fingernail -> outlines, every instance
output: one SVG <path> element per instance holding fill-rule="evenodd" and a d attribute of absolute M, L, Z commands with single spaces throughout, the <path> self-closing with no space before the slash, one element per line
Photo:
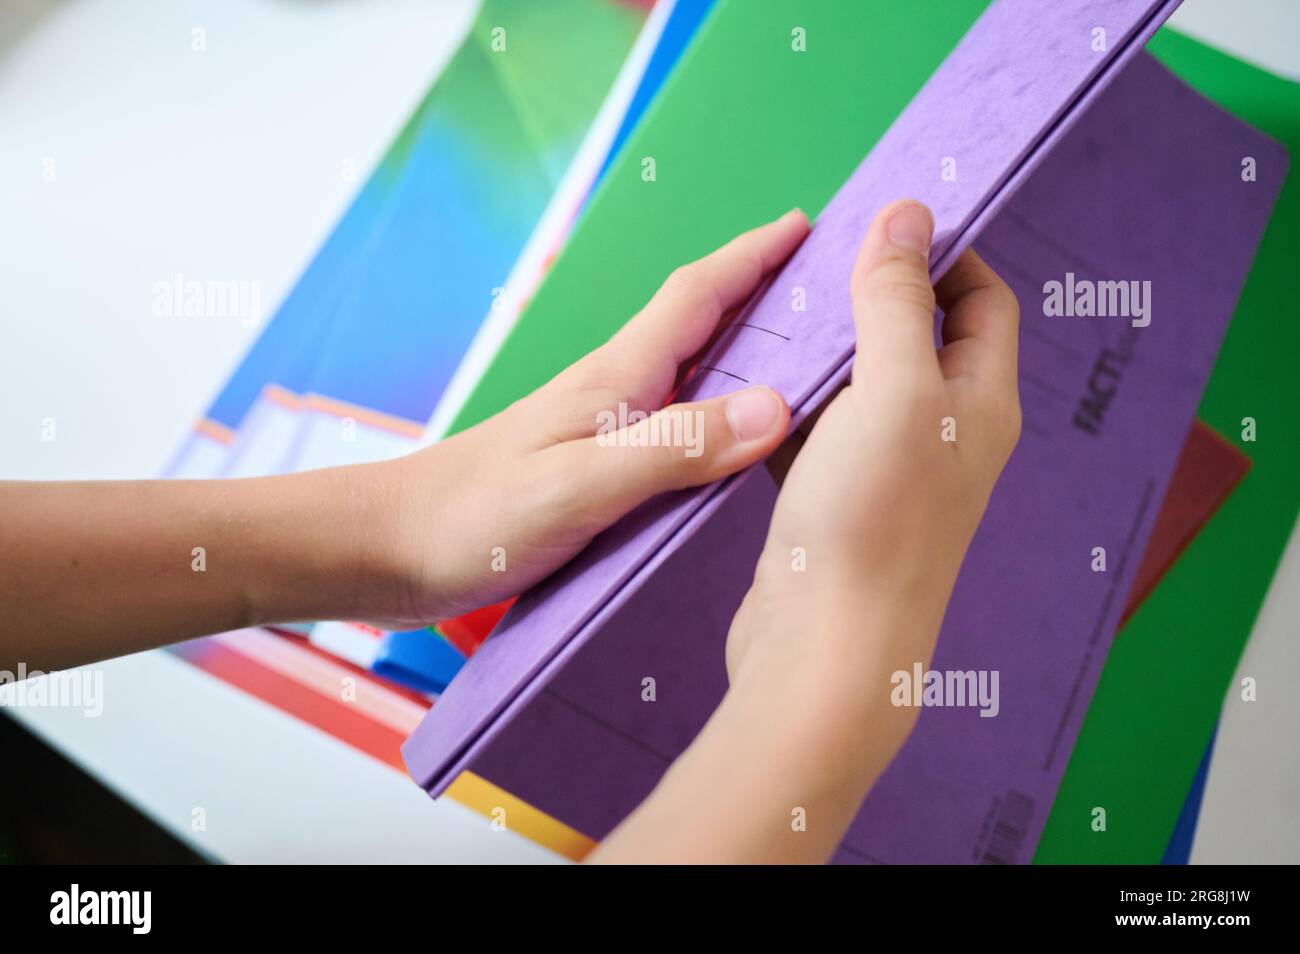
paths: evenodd
<path fill-rule="evenodd" d="M 888 221 L 886 230 L 889 240 L 893 243 L 928 256 L 933 228 L 933 217 L 925 206 L 915 203 L 908 203 L 895 211 Z"/>
<path fill-rule="evenodd" d="M 779 414 L 780 406 L 775 392 L 766 387 L 754 387 L 730 395 L 725 406 L 725 414 L 734 436 L 741 441 L 750 441 L 764 436 L 770 432 Z"/>

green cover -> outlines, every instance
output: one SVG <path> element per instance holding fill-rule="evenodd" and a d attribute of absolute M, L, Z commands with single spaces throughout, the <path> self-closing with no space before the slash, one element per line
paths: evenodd
<path fill-rule="evenodd" d="M 947 0 L 942 4 L 821 0 L 793 5 L 783 0 L 720 0 L 605 177 L 555 265 L 452 425 L 453 433 L 491 416 L 603 342 L 644 304 L 674 267 L 699 257 L 741 232 L 798 205 L 815 216 L 983 11 L 985 0 Z M 656 182 L 642 181 L 642 157 L 655 158 Z M 806 30 L 806 52 L 792 50 L 792 29 Z"/>
<path fill-rule="evenodd" d="M 780 0 L 721 0 L 614 164 L 552 270 L 452 426 L 453 431 L 472 426 L 523 396 L 606 339 L 646 302 L 670 270 L 797 204 L 815 216 L 987 5 L 983 0 L 951 0 L 942 4 L 819 0 L 794 7 Z M 1225 688 L 1296 515 L 1300 470 L 1297 424 L 1286 412 L 1297 333 L 1287 316 L 1285 270 L 1297 258 L 1300 197 L 1293 178 L 1283 195 L 1201 410 L 1201 417 L 1223 435 L 1237 435 L 1247 414 L 1260 421 L 1260 442 L 1244 445 L 1256 467 L 1120 636 L 1089 713 L 1035 861 L 1132 861 L 1158 863 L 1214 723 Z M 1298 89 L 1166 30 L 1151 45 L 1163 61 L 1222 104 L 1290 145 L 1297 143 Z M 1092 833 L 1092 807 L 1107 807 L 1109 831 Z M 656 182 L 642 181 L 642 157 L 655 158 Z M 794 28 L 806 33 L 806 53 L 791 49 Z"/>

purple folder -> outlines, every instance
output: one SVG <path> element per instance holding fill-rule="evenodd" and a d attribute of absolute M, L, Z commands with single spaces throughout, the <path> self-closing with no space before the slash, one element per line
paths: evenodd
<path fill-rule="evenodd" d="M 679 398 L 692 400 L 734 390 L 736 377 L 777 388 L 801 420 L 847 379 L 854 341 L 847 277 L 869 220 L 888 201 L 907 194 L 924 200 L 936 213 L 932 274 L 937 278 L 972 243 L 1014 288 L 1022 304 L 1021 383 L 1025 430 L 963 565 L 930 668 L 1000 672 L 999 713 L 983 719 L 976 708 L 924 709 L 913 736 L 867 798 L 835 860 L 944 863 L 1026 861 L 1038 839 L 1152 525 L 1286 169 L 1282 147 L 1200 98 L 1139 50 L 1175 3 L 1002 0 L 989 8 L 828 205 L 806 243 L 701 363 L 714 369 L 689 380 Z M 761 467 L 711 486 L 658 498 L 610 529 L 564 570 L 523 596 L 409 739 L 403 752 L 414 779 L 436 796 L 463 770 L 472 771 L 591 837 L 600 839 L 642 800 L 703 724 L 726 690 L 722 645 L 762 544 L 777 489 Z M 1044 305 L 1049 281 L 1074 289 L 1120 281 L 1149 282 L 1148 317 L 1048 317 Z M 1107 28 L 1107 50 L 1098 52 L 1088 40 L 1095 25 Z M 644 703 L 639 688 L 647 675 L 656 678 L 657 701 Z M 789 309 L 793 287 L 806 289 L 807 314 Z M 1096 546 L 1108 549 L 1108 572 L 1091 571 Z M 941 176 L 947 157 L 956 160 L 956 181 Z"/>

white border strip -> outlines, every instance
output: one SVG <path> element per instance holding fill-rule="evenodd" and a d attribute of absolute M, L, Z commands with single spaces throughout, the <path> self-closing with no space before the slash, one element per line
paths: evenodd
<path fill-rule="evenodd" d="M 430 418 L 422 443 L 431 444 L 442 438 L 513 328 L 523 308 L 543 279 L 548 258 L 560 248 L 602 167 L 677 0 L 657 0 L 589 130 L 510 273 L 494 307 L 489 310 Z"/>

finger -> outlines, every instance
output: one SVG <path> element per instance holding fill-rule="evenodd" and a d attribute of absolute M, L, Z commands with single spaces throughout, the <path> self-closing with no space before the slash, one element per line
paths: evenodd
<path fill-rule="evenodd" d="M 938 370 L 933 330 L 935 299 L 928 268 L 928 255 L 934 224 L 930 211 L 916 200 L 902 200 L 885 207 L 872 222 L 855 263 L 850 281 L 857 338 L 856 367 L 894 372 L 932 374 Z"/>
<path fill-rule="evenodd" d="M 786 439 L 765 461 L 765 467 L 778 486 L 783 486 L 786 475 L 821 417 L 830 405 L 849 385 L 843 384 L 838 387 L 832 395 L 815 408 L 791 431 Z"/>
<path fill-rule="evenodd" d="M 760 461 L 782 442 L 789 424 L 789 411 L 783 399 L 769 387 L 753 387 L 699 402 L 672 405 L 640 421 L 619 428 L 617 418 L 611 413 L 595 437 L 563 443 L 544 452 L 572 487 L 573 506 L 581 512 L 581 522 L 604 527 L 654 495 L 669 491 L 710 483 Z"/>
<path fill-rule="evenodd" d="M 944 312 L 942 331 L 944 346 L 939 355 L 945 375 L 949 377 L 965 375 L 1014 384 L 1018 360 L 1019 304 L 1011 288 L 971 249 L 967 249 L 936 286 L 938 303 Z"/>
<path fill-rule="evenodd" d="M 808 221 L 802 210 L 794 209 L 776 220 L 740 235 L 705 257 L 674 270 L 646 307 L 613 338 L 605 350 L 606 358 L 621 369 L 630 393 L 640 396 L 646 407 L 657 407 L 671 392 L 680 364 L 700 350 L 711 338 L 724 314 L 747 300 L 768 274 L 783 264 L 810 231 Z"/>

